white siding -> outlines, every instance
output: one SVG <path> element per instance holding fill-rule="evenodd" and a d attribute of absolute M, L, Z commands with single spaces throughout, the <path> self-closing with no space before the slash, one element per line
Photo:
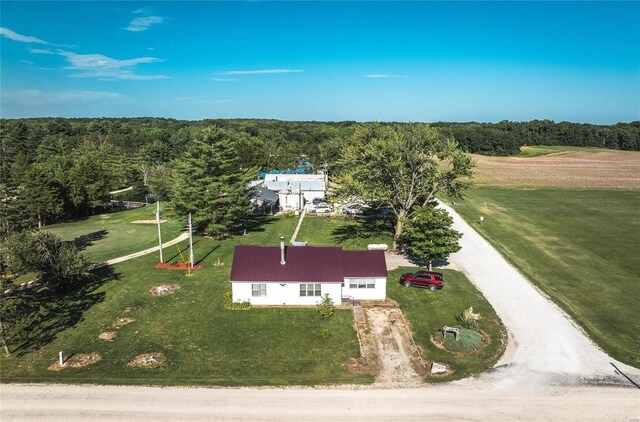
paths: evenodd
<path fill-rule="evenodd" d="M 298 210 L 302 208 L 303 204 L 303 197 L 299 194 L 289 194 L 279 193 L 279 199 L 280 207 L 284 210 Z"/>
<path fill-rule="evenodd" d="M 265 174 L 265 182 L 272 181 L 289 181 L 293 182 L 298 181 L 325 181 L 325 177 L 324 174 L 303 174 L 305 175 L 297 174 Z"/>
<path fill-rule="evenodd" d="M 300 296 L 300 284 L 308 284 L 306 283 L 295 283 L 291 282 L 287 283 L 267 282 L 232 282 L 232 296 L 234 302 L 241 301 L 249 301 L 254 305 L 315 305 L 321 300 L 321 296 Z M 341 283 L 321 283 L 321 293 L 323 297 L 327 292 L 336 305 L 341 304 Z M 266 296 L 252 296 L 252 284 L 266 284 Z"/>
<path fill-rule="evenodd" d="M 357 300 L 386 300 L 386 287 L 387 277 L 381 277 L 379 278 L 356 278 L 359 280 L 367 280 L 370 285 L 372 280 L 375 285 L 375 288 L 350 288 L 351 278 L 345 278 L 345 282 L 342 291 L 343 296 L 350 296 Z"/>

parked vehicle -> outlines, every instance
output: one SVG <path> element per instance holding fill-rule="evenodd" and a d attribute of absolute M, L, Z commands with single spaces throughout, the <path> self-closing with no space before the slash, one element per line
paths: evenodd
<path fill-rule="evenodd" d="M 406 273 L 401 276 L 400 283 L 406 287 L 416 287 L 427 288 L 432 291 L 441 290 L 444 286 L 444 277 L 442 273 L 430 271 L 419 271 L 412 273 Z"/>
<path fill-rule="evenodd" d="M 311 208 L 310 211 L 312 213 L 328 213 L 332 211 L 332 207 L 330 205 L 326 204 L 320 204 Z"/>
<path fill-rule="evenodd" d="M 323 198 L 314 198 L 312 201 L 312 203 L 313 205 L 324 204 L 322 203 L 326 204 L 326 200 Z"/>
<path fill-rule="evenodd" d="M 365 206 L 358 204 L 351 204 L 342 208 L 343 213 L 350 215 L 362 215 L 366 206 Z"/>

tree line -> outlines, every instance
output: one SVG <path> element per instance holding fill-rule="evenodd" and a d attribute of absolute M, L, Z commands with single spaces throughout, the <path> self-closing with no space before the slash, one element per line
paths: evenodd
<path fill-rule="evenodd" d="M 6 240 L 10 233 L 32 227 L 81 218 L 95 212 L 111 198 L 109 191 L 135 186 L 126 199 L 141 199 L 149 191 L 162 200 L 169 200 L 179 179 L 174 172 L 201 137 L 201 132 L 207 128 L 215 128 L 233 141 L 234 162 L 226 168 L 251 169 L 293 168 L 298 159 L 304 157 L 319 166 L 327 166 L 334 174 L 341 154 L 360 126 L 354 122 L 295 122 L 247 119 L 217 119 L 198 121 L 184 121 L 160 118 L 37 118 L 33 119 L 0 119 L 0 237 Z M 640 122 L 596 125 L 535 120 L 529 122 L 471 123 L 451 123 L 441 122 L 430 124 L 445 136 L 454 138 L 462 151 L 492 155 L 515 155 L 521 145 L 556 145 L 591 146 L 630 150 L 640 150 Z M 381 122 L 381 126 L 403 127 L 410 124 Z"/>

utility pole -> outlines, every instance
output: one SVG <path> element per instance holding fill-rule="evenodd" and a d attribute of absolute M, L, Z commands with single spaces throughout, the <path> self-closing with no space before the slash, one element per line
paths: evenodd
<path fill-rule="evenodd" d="M 159 246 L 160 258 L 160 263 L 164 263 L 163 258 L 162 242 L 161 237 L 161 232 L 160 211 L 160 204 L 158 200 L 156 210 L 156 217 L 158 229 Z"/>
<path fill-rule="evenodd" d="M 192 217 L 191 213 L 189 213 L 188 220 L 189 239 L 190 255 L 190 266 L 193 270 L 194 264 L 194 255 L 193 251 L 192 232 Z"/>

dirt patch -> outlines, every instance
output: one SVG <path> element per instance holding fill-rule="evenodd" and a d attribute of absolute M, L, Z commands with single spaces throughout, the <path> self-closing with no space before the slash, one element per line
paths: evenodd
<path fill-rule="evenodd" d="M 96 352 L 88 354 L 75 354 L 71 355 L 68 359 L 64 361 L 63 365 L 60 365 L 58 361 L 51 365 L 47 370 L 54 371 L 60 371 L 64 369 L 71 368 L 78 368 L 85 367 L 89 365 L 93 364 L 101 360 L 101 356 Z"/>
<path fill-rule="evenodd" d="M 164 285 L 156 286 L 152 287 L 149 291 L 154 296 L 162 296 L 174 294 L 181 287 L 178 285 L 173 284 L 171 285 Z"/>
<path fill-rule="evenodd" d="M 423 385 L 423 378 L 428 372 L 422 362 L 419 353 L 413 345 L 409 328 L 405 323 L 399 308 L 387 307 L 369 307 L 364 309 L 367 324 L 357 324 L 359 336 L 361 340 L 361 350 L 362 358 L 349 360 L 345 366 L 353 372 L 367 372 L 376 374 L 376 383 L 383 384 L 387 386 L 408 387 Z"/>
<path fill-rule="evenodd" d="M 134 322 L 135 320 L 131 318 L 125 317 L 121 317 L 116 320 L 113 325 L 113 328 L 118 329 L 125 325 L 127 325 Z"/>
<path fill-rule="evenodd" d="M 106 331 L 108 332 L 103 332 L 98 335 L 98 338 L 105 341 L 112 341 L 116 336 L 116 332 L 112 331 Z"/>
<path fill-rule="evenodd" d="M 611 151 L 606 150 L 594 152 L 573 151 L 560 154 L 552 154 L 529 158 L 515 157 L 490 157 L 479 155 L 472 155 L 478 164 L 475 170 L 477 180 L 482 184 L 503 186 L 526 187 L 550 187 L 640 189 L 640 153 L 625 151 Z"/>
<path fill-rule="evenodd" d="M 156 367 L 165 366 L 167 361 L 165 357 L 162 353 L 156 352 L 158 353 L 148 353 L 140 355 L 136 357 L 126 365 L 130 367 L 148 368 L 152 368 Z"/>
<path fill-rule="evenodd" d="M 153 219 L 148 219 L 150 220 L 137 220 L 131 221 L 128 223 L 135 224 L 157 224 L 157 220 Z M 168 221 L 166 220 L 160 220 L 160 224 L 165 223 Z"/>
<path fill-rule="evenodd" d="M 101 214 L 100 217 L 102 220 L 109 219 L 110 217 L 110 216 L 105 214 Z"/>

